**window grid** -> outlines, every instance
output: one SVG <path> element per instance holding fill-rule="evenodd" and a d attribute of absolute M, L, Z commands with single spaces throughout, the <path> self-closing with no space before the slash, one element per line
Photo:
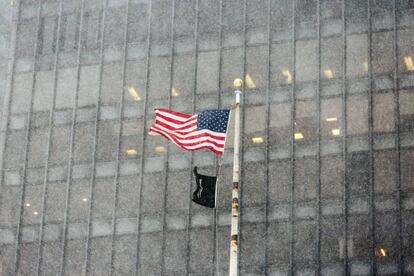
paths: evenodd
<path fill-rule="evenodd" d="M 367 135 L 368 173 L 370 232 L 370 270 L 372 274 L 378 273 L 379 265 L 375 253 L 377 247 L 376 232 L 376 218 L 381 216 L 376 209 L 375 202 L 377 195 L 374 189 L 374 155 L 377 151 L 374 142 L 377 137 L 373 125 L 373 93 L 376 77 L 372 71 L 373 55 L 372 35 L 379 30 L 374 30 L 372 14 L 375 7 L 369 0 L 367 4 L 368 63 L 368 127 Z M 302 101 L 296 93 L 299 85 L 296 79 L 296 45 L 301 27 L 295 12 L 298 4 L 295 0 L 293 4 L 293 23 L 291 27 L 292 67 L 292 82 L 290 89 L 292 107 L 290 111 L 291 120 L 290 151 L 289 155 L 291 175 L 289 214 L 287 220 L 289 224 L 289 272 L 292 276 L 299 267 L 295 250 L 295 229 L 299 227 L 295 213 L 297 200 L 295 196 L 296 183 L 295 170 L 299 158 L 297 153 L 302 145 L 294 139 L 297 101 Z M 398 29 L 397 2 L 393 0 L 393 12 L 393 78 L 394 128 L 391 138 L 394 139 L 397 158 L 396 167 L 396 191 L 393 195 L 397 201 L 398 255 L 398 273 L 403 274 L 402 229 L 402 206 L 400 158 L 401 152 L 399 93 L 400 86 L 397 34 Z M 349 81 L 347 77 L 347 48 L 348 25 L 346 21 L 347 2 L 342 0 L 342 31 L 341 36 L 343 44 L 342 57 L 342 122 L 343 129 L 341 154 L 344 162 L 343 181 L 343 239 L 348 242 L 349 230 L 350 199 L 354 197 L 349 189 L 347 166 L 351 143 L 347 134 L 347 97 Z M 268 233 L 270 225 L 269 194 L 269 168 L 271 152 L 269 125 L 270 114 L 271 86 L 270 59 L 272 50 L 271 19 L 272 0 L 267 0 L 267 39 L 268 77 L 266 85 L 266 135 L 264 164 L 266 184 L 265 219 L 265 268 L 269 266 L 268 255 Z M 38 52 L 41 42 L 36 40 L 31 73 L 33 77 L 30 98 L 30 109 L 27 115 L 25 148 L 20 203 L 19 207 L 14 271 L 18 271 L 21 257 L 23 212 L 23 205 L 25 201 L 26 180 L 28 176 L 28 152 L 31 131 L 34 127 L 31 118 L 35 115 L 33 111 L 33 98 L 37 66 L 40 61 Z M 321 154 L 323 156 L 321 138 L 321 72 L 319 71 L 316 81 L 317 90 L 314 96 L 317 102 L 317 136 L 315 154 L 317 166 L 316 201 L 316 230 L 315 269 L 317 274 L 321 272 L 321 221 L 323 217 L 321 191 Z M 49 115 L 49 124 L 47 155 L 44 169 L 40 231 L 37 246 L 38 257 L 36 269 L 40 273 L 42 269 L 45 223 L 44 215 L 48 190 L 50 148 L 55 112 L 57 69 L 61 53 L 58 39 L 56 41 L 53 70 L 54 74 L 53 105 Z M 68 214 L 73 161 L 72 159 L 79 83 L 81 52 L 81 47 L 77 47 L 77 86 L 72 114 L 69 165 L 67 169 L 65 213 L 63 225 L 63 249 L 61 261 L 61 272 L 65 272 L 66 247 L 68 236 Z M 90 197 L 84 267 L 85 271 L 90 272 L 90 262 L 92 231 L 92 207 L 94 203 L 94 188 L 96 176 L 96 157 L 98 126 L 101 110 L 99 102 L 96 107 L 94 145 L 92 165 L 93 173 L 90 183 Z M 111 230 L 111 272 L 114 272 L 114 243 L 117 226 L 118 187 L 120 172 L 120 146 L 122 134 L 123 93 L 122 92 L 118 121 L 120 121 L 117 142 L 118 148 L 115 163 L 116 167 L 114 181 L 115 188 Z M 99 59 L 100 74 L 99 93 L 102 89 L 102 70 L 106 53 L 104 42 L 106 12 L 108 9 L 106 0 L 101 19 Z M 172 9 L 171 39 L 169 44 L 170 68 L 169 92 L 172 87 L 176 39 L 174 29 L 176 1 L 173 2 Z M 164 253 L 166 249 L 166 208 L 168 173 L 166 172 L 164 181 L 162 239 L 161 269 L 164 273 Z M 316 0 L 316 37 L 318 44 L 318 69 L 321 68 L 321 39 L 322 33 L 321 0 Z M 146 50 L 146 83 L 145 94 L 148 93 L 148 85 L 151 44 L 151 16 L 153 12 L 151 0 L 149 8 L 148 32 Z M 243 77 L 246 71 L 247 18 L 246 20 L 247 6 L 244 0 L 242 34 Z M 194 87 L 197 87 L 198 36 L 199 0 L 196 4 L 194 50 L 195 64 Z M 190 272 L 190 237 L 192 213 L 192 204 L 190 200 L 187 212 L 187 249 L 186 272 Z M 125 66 L 128 53 L 128 17 L 126 15 L 125 32 L 122 54 L 123 69 L 122 73 L 123 89 L 125 85 Z M 141 182 L 138 189 L 138 197 L 142 198 L 142 187 L 144 171 L 144 151 L 148 150 L 142 143 L 140 164 L 141 168 L 140 175 Z M 221 91 L 222 53 L 222 28 L 220 27 L 218 91 Z M 343 271 L 346 276 L 354 263 L 348 257 L 348 250 L 343 250 Z M 139 200 L 137 232 L 137 251 L 139 251 L 141 227 L 141 200 Z M 37 32 L 40 32 L 41 13 L 45 2 L 38 0 Z M 221 210 L 214 210 L 213 232 L 215 238 L 220 225 L 216 222 Z M 144 98 L 144 114 L 143 133 L 146 132 L 148 102 L 146 94 Z M 57 34 L 58 38 L 62 18 L 62 0 L 59 4 Z M 82 33 L 82 25 L 84 9 L 84 0 L 82 0 L 81 14 L 78 33 Z M 245 143 L 243 147 L 242 163 L 247 162 L 246 150 L 251 148 Z M 165 172 L 170 171 L 168 161 L 170 151 L 169 147 L 164 157 L 166 164 Z M 192 91 L 192 111 L 195 111 L 196 90 Z M 223 20 L 223 1 L 220 1 L 220 26 Z M 218 106 L 221 102 L 221 94 L 217 92 Z M 166 100 L 171 107 L 171 93 Z M 194 163 L 194 157 L 191 153 L 190 166 Z M 245 87 L 243 102 L 247 104 Z M 246 119 L 246 108 L 243 108 L 243 118 Z M 77 38 L 80 46 L 82 39 L 80 34 Z M 128 16 L 129 1 L 125 7 Z M 137 257 L 136 269 L 140 265 Z M 243 130 L 247 129 L 243 120 Z M 248 225 L 248 220 L 242 224 Z M 219 163 L 215 158 L 215 164 Z"/>

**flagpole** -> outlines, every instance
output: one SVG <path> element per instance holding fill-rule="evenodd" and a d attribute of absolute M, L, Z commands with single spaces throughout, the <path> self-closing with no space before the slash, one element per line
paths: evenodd
<path fill-rule="evenodd" d="M 232 201 L 231 231 L 230 255 L 230 259 L 229 276 L 238 276 L 238 263 L 239 247 L 238 249 L 239 241 L 239 197 L 240 187 L 239 183 L 240 175 L 239 154 L 240 140 L 240 109 L 243 80 L 239 79 L 235 79 L 233 84 L 235 89 L 235 121 L 234 144 L 233 169 L 233 178 Z"/>

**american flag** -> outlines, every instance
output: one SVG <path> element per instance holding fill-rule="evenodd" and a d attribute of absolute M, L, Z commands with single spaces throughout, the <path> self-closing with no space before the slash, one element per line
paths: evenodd
<path fill-rule="evenodd" d="M 149 134 L 152 135 L 161 135 L 173 142 L 180 147 L 186 150 L 191 151 L 202 149 L 208 149 L 219 155 L 223 154 L 224 150 L 226 134 L 230 110 L 210 110 L 204 111 L 199 114 L 189 115 L 166 109 L 155 109 L 156 118 L 155 123 L 150 129 Z"/>

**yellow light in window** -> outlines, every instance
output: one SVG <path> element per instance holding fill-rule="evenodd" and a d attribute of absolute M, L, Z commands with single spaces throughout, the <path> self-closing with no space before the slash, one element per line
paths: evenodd
<path fill-rule="evenodd" d="M 335 117 L 330 117 L 325 119 L 327 120 L 325 121 L 330 122 L 336 122 L 337 120 L 337 118 Z"/>
<path fill-rule="evenodd" d="M 366 62 L 363 62 L 363 66 L 365 71 L 368 72 L 368 61 L 364 61 Z"/>
<path fill-rule="evenodd" d="M 136 89 L 132 86 L 128 86 L 128 89 L 127 87 L 130 96 L 131 96 L 133 100 L 138 101 L 142 100 L 141 99 L 141 96 L 140 98 L 139 94 Z"/>
<path fill-rule="evenodd" d="M 137 151 L 134 149 L 127 149 L 127 151 L 126 151 L 128 156 L 136 156 L 137 155 Z"/>
<path fill-rule="evenodd" d="M 264 141 L 263 137 L 259 137 L 261 136 L 257 137 L 253 137 L 252 139 L 252 142 L 255 144 L 260 144 L 264 142 Z"/>
<path fill-rule="evenodd" d="M 166 148 L 162 146 L 157 146 L 156 148 L 155 146 L 155 151 L 158 153 L 165 153 L 166 152 Z"/>
<path fill-rule="evenodd" d="M 292 76 L 289 70 L 282 70 L 282 74 L 285 76 L 285 80 L 286 84 L 291 84 L 292 82 Z"/>
<path fill-rule="evenodd" d="M 331 130 L 332 134 L 332 135 L 337 136 L 341 135 L 340 134 L 340 129 L 333 129 Z"/>
<path fill-rule="evenodd" d="M 294 134 L 294 139 L 296 140 L 300 140 L 304 138 L 303 134 L 299 132 L 298 132 Z"/>
<path fill-rule="evenodd" d="M 332 70 L 328 69 L 326 70 L 324 70 L 324 74 L 325 78 L 330 79 L 332 79 L 334 76 Z"/>
<path fill-rule="evenodd" d="M 25 205 L 26 207 L 30 207 L 32 205 L 30 203 L 26 203 Z"/>
<path fill-rule="evenodd" d="M 405 56 L 404 59 L 404 61 L 408 71 L 414 71 L 414 65 L 413 60 L 411 56 Z"/>
<path fill-rule="evenodd" d="M 83 203 L 84 202 L 87 202 L 89 200 L 86 198 L 82 198 Z"/>
<path fill-rule="evenodd" d="M 36 211 L 34 211 L 33 214 L 37 216 L 39 213 Z"/>
<path fill-rule="evenodd" d="M 179 96 L 180 94 L 178 90 L 173 87 L 171 93 L 172 96 L 175 97 Z"/>
<path fill-rule="evenodd" d="M 251 76 L 249 75 L 251 74 L 246 74 L 245 80 L 246 84 L 247 87 L 251 89 L 257 88 L 256 87 L 256 86 Z"/>
<path fill-rule="evenodd" d="M 375 251 L 375 255 L 378 257 L 384 257 L 389 256 L 389 252 L 385 249 L 380 247 L 381 248 L 376 249 Z"/>

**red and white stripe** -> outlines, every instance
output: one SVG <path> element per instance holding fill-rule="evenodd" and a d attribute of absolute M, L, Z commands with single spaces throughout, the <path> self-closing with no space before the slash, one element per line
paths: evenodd
<path fill-rule="evenodd" d="M 155 109 L 156 117 L 155 124 L 150 128 L 149 135 L 161 135 L 163 136 L 185 150 L 192 151 L 200 149 L 209 149 L 219 155 L 223 154 L 224 150 L 226 134 L 224 133 L 216 132 L 204 129 L 202 130 L 197 130 L 197 121 L 198 115 L 189 115 L 166 109 Z"/>

